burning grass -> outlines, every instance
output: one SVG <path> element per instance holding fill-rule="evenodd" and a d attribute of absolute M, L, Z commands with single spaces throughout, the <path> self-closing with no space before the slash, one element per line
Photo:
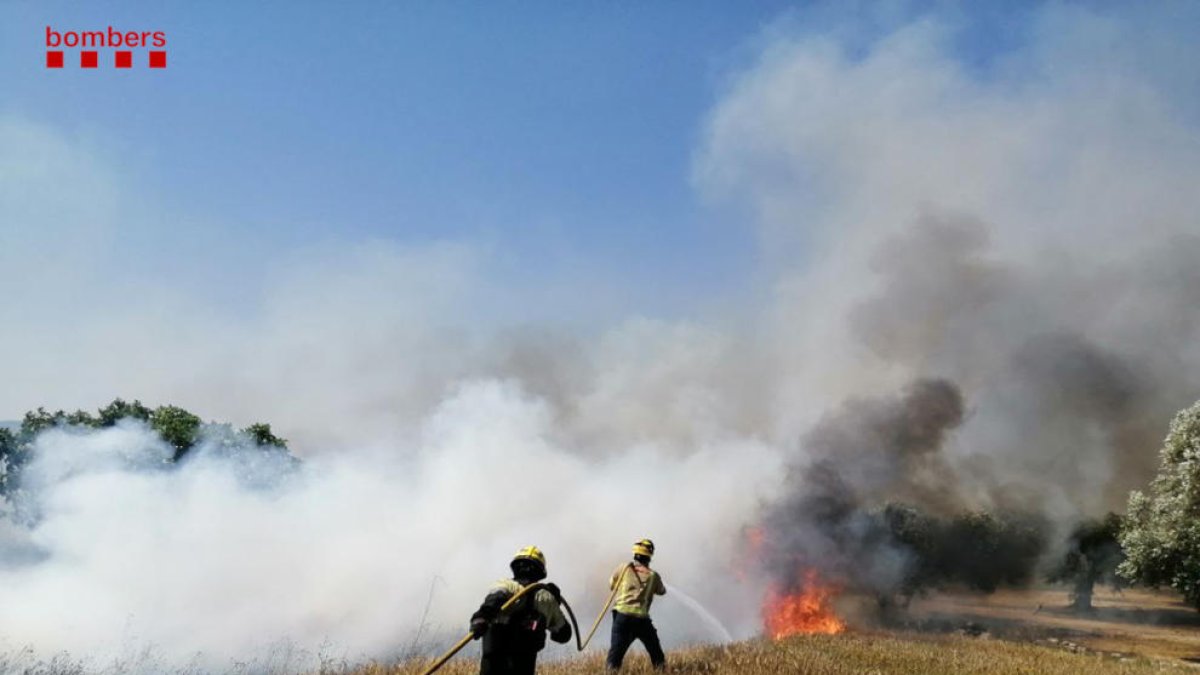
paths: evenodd
<path fill-rule="evenodd" d="M 831 635 L 844 632 L 847 626 L 834 612 L 832 601 L 839 589 L 833 585 L 822 581 L 815 569 L 806 570 L 793 588 L 785 591 L 777 588 L 769 589 L 763 608 L 764 629 L 767 636 L 777 640 L 794 635 L 821 634 Z"/>

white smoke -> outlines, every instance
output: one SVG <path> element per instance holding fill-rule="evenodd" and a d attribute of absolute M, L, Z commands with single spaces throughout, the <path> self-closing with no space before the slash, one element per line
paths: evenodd
<path fill-rule="evenodd" d="M 236 425 L 269 420 L 305 460 L 298 472 L 267 485 L 245 479 L 242 465 L 203 451 L 176 470 L 161 471 L 162 443 L 137 424 L 86 434 L 61 429 L 39 437 L 34 471 L 41 519 L 29 530 L 3 523 L 0 624 L 3 648 L 104 660 L 148 645 L 170 663 L 218 667 L 288 641 L 312 653 L 327 645 L 354 658 L 401 653 L 417 633 L 456 634 L 517 547 L 537 543 L 549 556 L 550 574 L 584 617 L 600 606 L 608 573 L 638 537 L 653 537 L 667 581 L 697 597 L 740 637 L 757 631 L 757 582 L 742 580 L 742 530 L 775 497 L 804 432 L 849 396 L 890 394 L 915 376 L 947 377 L 962 387 L 970 411 L 950 450 L 968 498 L 986 506 L 1014 485 L 1045 491 L 1045 507 L 1063 516 L 1102 509 L 1147 475 L 1155 448 L 1143 446 L 1200 388 L 1194 236 L 1200 235 L 1200 136 L 1191 110 L 1197 91 L 1166 87 L 1196 55 L 1167 10 L 1152 21 L 1065 8 L 1036 11 L 1025 43 L 980 74 L 952 55 L 955 28 L 932 18 L 904 24 L 859 53 L 832 39 L 774 32 L 756 62 L 735 77 L 705 125 L 695 178 L 703 195 L 749 205 L 775 291 L 731 321 L 678 321 L 633 317 L 576 330 L 509 320 L 513 308 L 564 295 L 505 286 L 490 276 L 490 250 L 469 241 L 407 246 L 375 241 L 271 252 L 260 271 L 240 270 L 237 309 L 225 309 L 199 284 L 144 280 L 125 272 L 119 223 L 145 218 L 124 178 L 92 144 L 22 120 L 0 117 L 0 279 L 11 311 L 0 337 L 0 418 L 34 407 L 96 407 L 116 396 L 176 404 Z M 1097 380 L 1074 371 L 1039 379 L 1060 352 L 1129 396 L 1108 409 L 1079 394 Z M 708 636 L 706 625 L 667 598 L 655 607 L 667 643 Z M 1164 45 L 1183 52 L 1185 60 L 1152 58 Z"/>
<path fill-rule="evenodd" d="M 949 449 L 961 472 L 986 474 L 973 500 L 988 505 L 1010 488 L 1062 518 L 1120 507 L 1128 490 L 1146 479 L 1155 461 L 1152 450 L 1172 412 L 1194 400 L 1200 387 L 1200 357 L 1193 308 L 1200 292 L 1194 261 L 1200 248 L 1199 193 L 1186 187 L 1200 179 L 1195 83 L 1183 87 L 1181 51 L 1194 51 L 1177 23 L 1195 12 L 1172 4 L 1150 18 L 1051 5 L 1033 14 L 1021 47 L 974 69 L 953 56 L 960 33 L 937 17 L 906 24 L 864 49 L 822 38 L 781 39 L 769 45 L 757 66 L 738 78 L 711 117 L 695 178 L 705 189 L 744 201 L 757 216 L 780 271 L 771 334 L 784 377 L 776 401 L 785 410 L 822 410 L 848 396 L 888 393 L 917 377 L 946 377 L 963 389 L 971 414 Z M 813 419 L 783 414 L 790 434 L 803 434 Z"/>
<path fill-rule="evenodd" d="M 354 659 L 393 656 L 409 647 L 423 621 L 426 639 L 444 638 L 460 630 L 492 580 L 506 575 L 508 558 L 521 544 L 536 543 L 548 552 L 550 572 L 586 618 L 602 603 L 607 575 L 641 533 L 653 533 L 663 553 L 663 568 L 679 586 L 704 588 L 703 571 L 733 562 L 743 517 L 771 487 L 778 469 L 777 454 L 749 440 L 699 446 L 684 459 L 651 443 L 614 450 L 603 459 L 583 457 L 553 443 L 554 427 L 546 402 L 526 396 L 515 383 L 491 380 L 462 384 L 427 419 L 418 438 L 388 455 L 350 451 L 313 456 L 294 473 L 276 466 L 274 481 L 248 480 L 244 465 L 202 443 L 176 470 L 163 467 L 172 450 L 148 429 L 131 421 L 103 431 L 51 430 L 38 437 L 25 486 L 36 499 L 37 523 L 18 541 L 4 543 L 35 553 L 0 570 L 6 601 L 0 609 L 5 646 L 85 656 L 100 663 L 129 657 L 129 647 L 153 646 L 155 657 L 170 664 L 195 663 L 218 669 L 239 659 L 266 659 L 271 645 L 290 644 L 314 654 L 325 644 Z M 665 633 L 677 640 L 709 637 L 701 621 L 677 610 Z M 705 592 L 708 601 L 742 604 L 727 592 Z M 743 618 L 742 631 L 753 631 L 753 615 Z M 696 507 L 721 503 L 726 513 Z"/>

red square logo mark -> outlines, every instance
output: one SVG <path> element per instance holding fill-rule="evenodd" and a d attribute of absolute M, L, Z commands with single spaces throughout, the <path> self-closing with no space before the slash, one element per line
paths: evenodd
<path fill-rule="evenodd" d="M 98 64 L 98 52 L 94 51 L 80 51 L 80 68 L 96 68 Z"/>
<path fill-rule="evenodd" d="M 149 68 L 165 68 L 167 63 L 166 60 L 167 53 L 164 51 L 149 51 Z"/>
<path fill-rule="evenodd" d="M 116 51 L 114 54 L 114 64 L 116 68 L 132 68 L 132 51 Z"/>
<path fill-rule="evenodd" d="M 61 51 L 46 51 L 46 68 L 63 68 L 64 62 L 64 53 Z"/>

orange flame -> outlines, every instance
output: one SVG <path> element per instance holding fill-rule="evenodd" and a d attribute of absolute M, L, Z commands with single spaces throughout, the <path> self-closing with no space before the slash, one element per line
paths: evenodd
<path fill-rule="evenodd" d="M 777 640 L 796 634 L 839 634 L 847 628 L 845 624 L 832 610 L 832 600 L 838 589 L 832 585 L 821 583 L 816 570 L 805 570 L 797 591 L 785 593 L 774 587 L 769 588 L 763 609 L 765 631 L 770 638 Z"/>

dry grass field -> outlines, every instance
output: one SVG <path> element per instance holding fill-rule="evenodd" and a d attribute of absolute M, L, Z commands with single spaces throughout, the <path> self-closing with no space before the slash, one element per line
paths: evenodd
<path fill-rule="evenodd" d="M 852 633 L 833 636 L 800 636 L 776 642 L 757 640 L 720 647 L 693 648 L 668 654 L 671 673 L 726 673 L 732 675 L 778 674 L 852 675 L 895 673 L 904 675 L 1010 673 L 1069 675 L 1084 673 L 1091 675 L 1153 673 L 1193 673 L 1196 669 L 1184 663 L 1137 657 L 1116 657 L 1091 653 L 1077 653 L 1037 644 L 951 635 L 935 635 L 916 633 Z M 602 656 L 592 655 L 584 658 L 548 663 L 538 668 L 545 675 L 604 675 Z M 390 667 L 369 667 L 357 671 L 357 675 L 420 675 L 423 663 Z M 439 672 L 448 675 L 469 675 L 477 672 L 477 664 L 467 659 L 453 661 Z M 626 673 L 653 673 L 643 655 L 637 654 L 628 661 Z"/>
<path fill-rule="evenodd" d="M 1101 592 L 1095 597 L 1096 611 L 1082 615 L 1067 610 L 1065 593 L 1060 589 L 997 592 L 991 595 L 954 594 L 920 599 L 884 625 L 864 619 L 868 612 L 855 612 L 853 604 L 838 607 L 852 628 L 839 635 L 801 635 L 778 641 L 758 639 L 721 646 L 700 646 L 674 650 L 668 656 L 671 673 L 727 673 L 731 675 L 812 674 L 816 675 L 889 674 L 910 675 L 1008 673 L 1060 675 L 1081 674 L 1200 673 L 1200 615 L 1169 594 L 1145 591 Z M 232 675 L 290 675 L 306 672 L 316 675 L 421 675 L 429 660 L 416 659 L 397 664 L 359 666 L 339 659 L 321 659 L 321 667 L 305 666 L 279 653 L 264 661 L 236 665 L 224 671 Z M 46 662 L 0 654 L 0 672 L 27 675 L 123 675 L 132 671 L 196 675 L 202 671 L 191 668 L 173 670 L 154 667 L 153 662 L 116 664 L 98 669 L 75 662 L 66 654 Z M 571 650 L 559 648 L 548 651 L 538 671 L 544 675 L 600 675 L 605 672 L 602 651 L 596 649 L 581 657 L 561 658 Z M 441 675 L 474 675 L 479 667 L 474 658 L 462 655 L 440 671 Z M 647 674 L 651 671 L 644 655 L 636 645 L 628 658 L 626 672 Z"/>
<path fill-rule="evenodd" d="M 817 675 L 892 673 L 909 675 L 977 673 L 1073 674 L 1104 675 L 1110 673 L 1195 673 L 1200 662 L 1200 615 L 1169 594 L 1129 590 L 1122 593 L 1101 590 L 1095 597 L 1096 612 L 1080 615 L 1065 609 L 1066 598 L 1062 589 L 1002 592 L 989 595 L 946 595 L 917 600 L 892 628 L 855 629 L 837 636 L 798 636 L 778 642 L 755 640 L 724 646 L 690 648 L 668 654 L 672 673 L 727 673 L 731 675 L 810 673 Z M 593 653 L 583 657 L 556 661 L 545 660 L 538 672 L 547 675 L 600 675 L 605 672 L 601 654 Z M 358 675 L 421 675 L 423 661 L 392 666 L 373 666 L 353 671 Z M 439 671 L 447 675 L 469 675 L 478 671 L 475 661 L 460 657 Z M 647 661 L 636 645 L 625 669 L 631 673 L 650 673 Z"/>

